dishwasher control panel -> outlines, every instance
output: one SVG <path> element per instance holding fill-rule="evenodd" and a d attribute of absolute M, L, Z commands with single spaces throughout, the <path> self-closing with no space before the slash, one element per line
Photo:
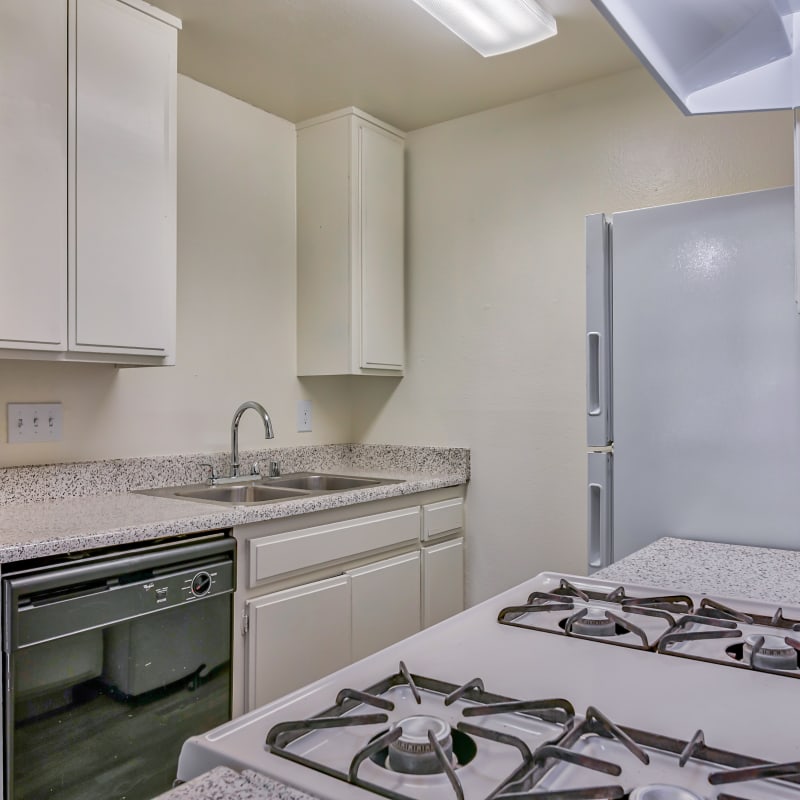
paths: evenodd
<path fill-rule="evenodd" d="M 157 607 L 177 605 L 203 598 L 234 591 L 233 560 L 224 560 L 213 564 L 205 565 L 201 568 L 194 567 L 141 583 L 140 586 L 147 603 Z"/>

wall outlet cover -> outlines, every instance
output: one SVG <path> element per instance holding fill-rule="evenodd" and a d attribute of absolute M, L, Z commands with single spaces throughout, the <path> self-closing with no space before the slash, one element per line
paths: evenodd
<path fill-rule="evenodd" d="M 299 400 L 297 406 L 297 432 L 308 432 L 312 431 L 312 404 L 310 400 Z"/>
<path fill-rule="evenodd" d="M 7 442 L 12 443 L 31 443 L 60 441 L 62 437 L 62 403 L 7 403 Z"/>

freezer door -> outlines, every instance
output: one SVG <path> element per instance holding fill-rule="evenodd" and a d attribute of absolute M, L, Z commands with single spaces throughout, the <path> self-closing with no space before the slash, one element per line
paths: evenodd
<path fill-rule="evenodd" d="M 611 346 L 610 342 L 611 324 L 609 223 L 603 213 L 586 216 L 586 280 L 587 292 L 586 315 L 587 403 L 587 442 L 590 447 L 602 447 L 608 445 L 612 439 L 611 398 Z"/>
<path fill-rule="evenodd" d="M 610 564 L 613 560 L 613 554 L 611 534 L 612 514 L 612 455 L 608 453 L 589 453 L 588 458 L 588 493 L 587 497 L 588 507 L 588 570 L 590 574 Z"/>
<path fill-rule="evenodd" d="M 614 419 L 613 554 L 618 559 L 664 535 L 784 548 L 800 548 L 800 320 L 793 303 L 793 189 L 783 188 L 616 214 L 613 219 L 613 381 Z"/>

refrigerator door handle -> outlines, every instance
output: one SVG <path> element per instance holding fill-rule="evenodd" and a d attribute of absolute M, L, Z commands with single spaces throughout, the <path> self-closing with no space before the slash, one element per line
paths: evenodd
<path fill-rule="evenodd" d="M 612 442 L 611 341 L 611 223 L 602 213 L 586 216 L 586 311 L 587 351 L 587 439 L 590 447 L 604 447 Z"/>
<path fill-rule="evenodd" d="M 590 453 L 589 457 L 588 472 L 588 567 L 590 573 L 609 565 L 613 558 L 611 543 L 611 463 L 612 455 L 608 453 Z"/>
<path fill-rule="evenodd" d="M 603 410 L 603 394 L 601 385 L 602 381 L 601 377 L 604 373 L 604 365 L 602 357 L 602 333 L 592 331 L 587 334 L 587 412 L 589 416 L 599 416 Z"/>

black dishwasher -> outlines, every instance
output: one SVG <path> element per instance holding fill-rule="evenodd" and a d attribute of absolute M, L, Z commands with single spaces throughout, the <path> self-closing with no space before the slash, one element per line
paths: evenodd
<path fill-rule="evenodd" d="M 61 800 L 147 800 L 171 787 L 182 741 L 230 719 L 232 594 L 235 587 L 235 540 L 222 531 L 206 536 L 107 551 L 89 551 L 57 561 L 43 559 L 16 565 L 2 573 L 5 767 L 5 800 L 36 800 L 57 797 Z"/>

